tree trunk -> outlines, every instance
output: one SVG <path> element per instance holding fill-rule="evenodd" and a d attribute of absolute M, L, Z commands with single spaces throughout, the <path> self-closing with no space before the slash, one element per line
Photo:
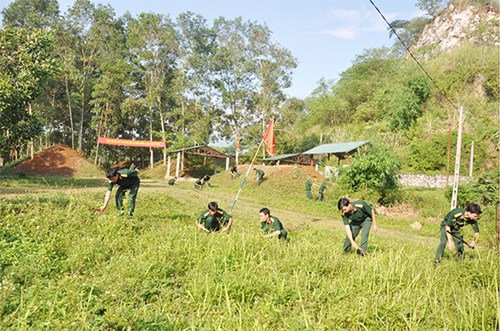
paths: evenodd
<path fill-rule="evenodd" d="M 69 91 L 68 80 L 67 76 L 65 76 L 65 80 L 66 94 L 68 101 L 68 106 L 70 122 L 71 136 L 71 146 L 74 150 L 74 125 L 73 120 L 71 103 L 71 99 Z"/>

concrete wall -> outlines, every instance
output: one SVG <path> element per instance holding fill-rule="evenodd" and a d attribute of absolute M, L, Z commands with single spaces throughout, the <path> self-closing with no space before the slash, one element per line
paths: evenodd
<path fill-rule="evenodd" d="M 401 185 L 406 186 L 420 187 L 435 188 L 442 188 L 446 187 L 446 176 L 442 175 L 414 175 L 400 174 L 399 178 Z M 466 182 L 472 180 L 472 177 L 461 176 L 459 179 L 459 182 Z M 448 179 L 448 186 L 453 186 L 453 175 L 450 175 Z"/>

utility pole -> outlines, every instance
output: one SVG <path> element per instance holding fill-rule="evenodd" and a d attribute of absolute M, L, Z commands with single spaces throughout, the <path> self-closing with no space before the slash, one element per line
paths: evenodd
<path fill-rule="evenodd" d="M 473 167 L 474 151 L 474 141 L 472 141 L 471 146 L 471 151 L 470 162 L 469 173 L 469 177 L 472 177 L 473 171 Z"/>
<path fill-rule="evenodd" d="M 461 146 L 462 142 L 462 133 L 463 111 L 463 107 L 459 107 L 459 126 L 457 140 L 457 145 L 455 165 L 452 196 L 451 205 L 451 209 L 457 208 L 458 192 L 458 186 L 460 171 Z"/>

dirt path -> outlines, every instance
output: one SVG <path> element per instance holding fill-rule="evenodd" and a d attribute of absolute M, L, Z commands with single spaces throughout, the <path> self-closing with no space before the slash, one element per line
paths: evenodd
<path fill-rule="evenodd" d="M 161 192 L 185 205 L 200 205 L 200 201 L 206 202 L 213 201 L 217 201 L 225 210 L 229 212 L 237 192 L 230 196 L 225 192 L 214 189 L 207 188 L 202 190 L 195 190 L 194 188 L 183 185 L 177 185 L 173 187 L 169 187 L 165 185 Z M 344 226 L 339 217 L 323 217 L 286 209 L 282 209 L 274 207 L 272 210 L 273 214 L 278 215 L 291 231 L 297 231 L 304 227 L 320 227 L 333 228 L 343 232 Z M 379 224 L 381 227 L 378 232 L 372 232 L 370 236 L 381 236 L 385 238 L 403 243 L 416 244 L 433 247 L 437 245 L 438 241 L 436 237 L 425 236 L 406 231 L 385 228 Z M 246 197 L 243 190 L 232 213 L 236 221 L 239 218 L 258 221 L 258 216 L 256 212 L 260 205 L 260 203 Z M 158 182 L 154 183 L 144 183 L 140 189 L 147 190 L 157 189 L 163 185 L 158 186 Z"/>

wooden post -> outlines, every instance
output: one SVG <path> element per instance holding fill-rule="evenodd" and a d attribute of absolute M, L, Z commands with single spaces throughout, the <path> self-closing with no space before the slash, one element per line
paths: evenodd
<path fill-rule="evenodd" d="M 472 141 L 471 144 L 471 149 L 470 162 L 469 173 L 469 177 L 472 177 L 473 171 L 473 167 L 474 151 L 474 141 Z"/>
<path fill-rule="evenodd" d="M 172 155 L 168 154 L 167 165 L 167 170 L 165 178 L 166 179 L 170 176 L 171 166 L 171 156 Z"/>
<path fill-rule="evenodd" d="M 228 156 L 226 159 L 226 165 L 225 169 L 226 171 L 229 170 L 230 159 Z"/>
<path fill-rule="evenodd" d="M 458 189 L 460 170 L 459 172 L 460 167 L 461 151 L 462 137 L 463 107 L 459 107 L 459 126 L 457 138 L 457 145 L 455 165 L 455 170 L 454 175 L 453 186 L 451 206 L 451 210 L 457 207 L 458 193 Z"/>
<path fill-rule="evenodd" d="M 176 168 L 176 175 L 174 176 L 179 177 L 179 171 L 180 163 L 181 153 L 179 152 L 177 153 Z"/>

